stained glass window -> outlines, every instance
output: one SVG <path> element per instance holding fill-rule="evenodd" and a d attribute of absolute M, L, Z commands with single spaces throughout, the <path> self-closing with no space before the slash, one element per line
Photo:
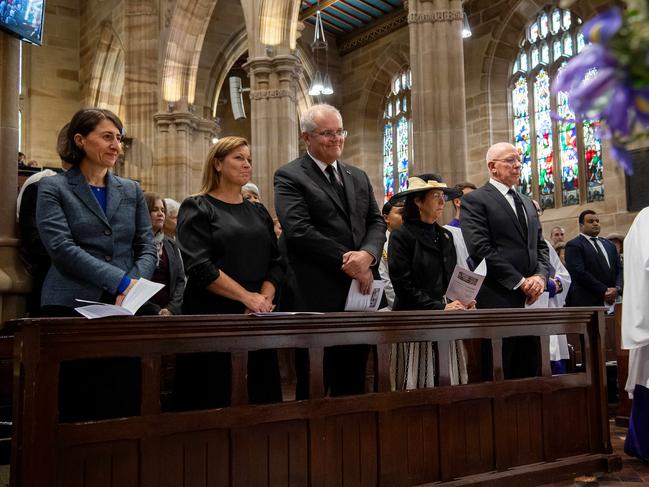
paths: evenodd
<path fill-rule="evenodd" d="M 386 115 L 384 119 L 383 144 L 383 170 L 384 192 L 386 201 L 397 192 L 407 189 L 407 181 L 411 150 L 411 125 L 408 110 L 409 105 L 411 72 L 408 68 L 395 76 L 391 85 L 391 89 L 386 98 Z"/>
<path fill-rule="evenodd" d="M 514 110 L 514 127 L 515 145 L 521 157 L 522 166 L 519 184 L 519 188 L 522 193 L 530 196 L 532 195 L 531 176 L 530 124 L 529 115 L 529 97 L 526 78 L 520 77 L 515 84 L 512 98 Z"/>
<path fill-rule="evenodd" d="M 520 192 L 536 198 L 544 209 L 588 203 L 605 199 L 601 140 L 598 134 L 599 120 L 576 121 L 569 107 L 569 101 L 566 93 L 551 95 L 550 84 L 566 60 L 582 50 L 585 44 L 584 36 L 579 31 L 582 21 L 567 10 L 555 7 L 546 7 L 539 14 L 536 21 L 528 25 L 520 44 L 520 50 L 515 60 L 513 74 L 510 81 L 513 118 L 513 134 L 514 144 L 521 156 Z M 555 119 L 553 112 L 568 121 Z M 589 72 L 585 77 L 594 76 L 593 72 Z"/>

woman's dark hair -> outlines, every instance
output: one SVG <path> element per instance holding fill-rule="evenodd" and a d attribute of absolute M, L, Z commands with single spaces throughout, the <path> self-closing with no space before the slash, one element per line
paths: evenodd
<path fill-rule="evenodd" d="M 85 137 L 94 130 L 101 121 L 106 120 L 110 120 L 123 135 L 123 125 L 119 117 L 109 110 L 97 108 L 82 109 L 75 113 L 68 125 L 67 132 L 64 137 L 60 137 L 57 148 L 60 158 L 64 161 L 74 165 L 79 165 L 86 155 L 85 151 L 75 143 L 74 136 L 79 134 Z"/>
<path fill-rule="evenodd" d="M 410 194 L 406 196 L 403 213 L 404 220 L 420 220 L 420 213 L 419 208 L 416 203 L 416 199 L 423 199 L 428 192 L 433 190 L 431 189 L 427 191 L 421 191 Z M 425 181 L 435 181 L 442 182 L 442 179 L 439 175 L 432 173 L 423 174 L 414 176 Z"/>
<path fill-rule="evenodd" d="M 150 214 L 157 200 L 161 200 L 165 211 L 165 216 L 167 213 L 166 202 L 158 193 L 148 192 L 144 192 L 144 198 L 147 205 L 148 211 Z"/>

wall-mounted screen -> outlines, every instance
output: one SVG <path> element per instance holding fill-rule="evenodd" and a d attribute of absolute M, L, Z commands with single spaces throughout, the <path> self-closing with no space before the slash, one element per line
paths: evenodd
<path fill-rule="evenodd" d="M 45 0 L 0 0 L 0 28 L 21 39 L 40 46 L 42 42 L 42 32 Z"/>

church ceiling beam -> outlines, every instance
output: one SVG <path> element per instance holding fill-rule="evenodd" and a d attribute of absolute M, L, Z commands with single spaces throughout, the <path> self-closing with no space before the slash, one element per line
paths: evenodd
<path fill-rule="evenodd" d="M 299 18 L 300 21 L 304 21 L 314 15 L 319 9 L 321 12 L 327 7 L 331 6 L 340 1 L 341 0 L 324 0 L 319 3 L 317 3 L 311 6 L 300 13 Z"/>

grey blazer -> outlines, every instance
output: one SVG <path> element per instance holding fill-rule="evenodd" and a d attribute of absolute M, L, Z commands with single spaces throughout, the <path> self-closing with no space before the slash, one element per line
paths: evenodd
<path fill-rule="evenodd" d="M 104 291 L 115 295 L 120 282 L 126 273 L 133 278 L 151 278 L 156 264 L 156 250 L 152 238 L 152 231 L 147 207 L 140 186 L 133 181 L 117 177 L 109 172 L 106 177 L 107 191 L 107 209 L 105 214 L 79 169 L 75 167 L 64 173 L 43 179 L 39 187 L 37 207 L 37 224 L 42 241 L 52 260 L 52 265 L 46 277 L 42 291 L 41 306 L 52 305 L 74 307 L 80 305 L 74 299 L 98 300 Z"/>

